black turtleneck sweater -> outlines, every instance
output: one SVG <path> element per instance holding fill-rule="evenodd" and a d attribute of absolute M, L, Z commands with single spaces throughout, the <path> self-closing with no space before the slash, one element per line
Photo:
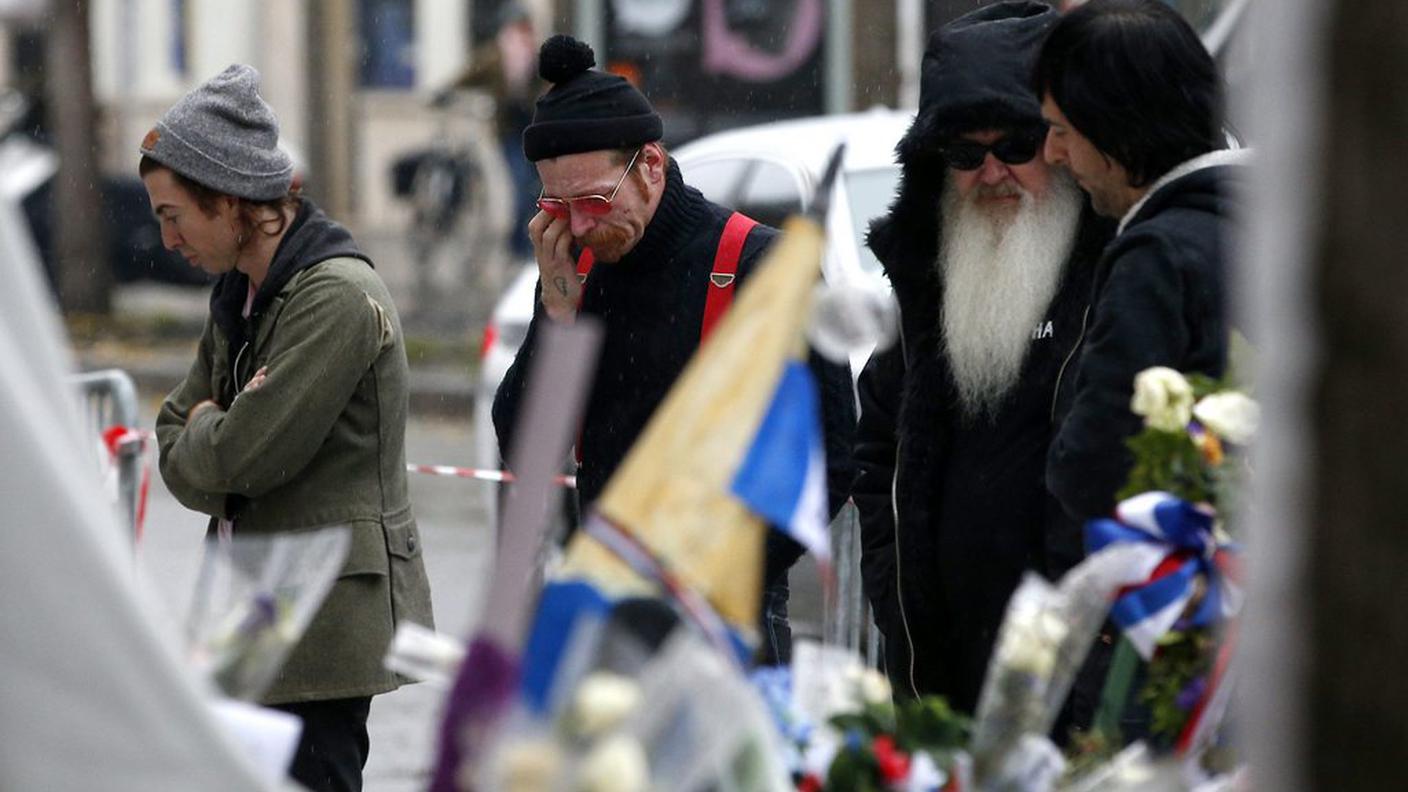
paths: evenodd
<path fill-rule="evenodd" d="M 707 200 L 697 190 L 684 184 L 676 163 L 670 162 L 663 197 L 640 242 L 617 263 L 597 263 L 585 285 L 581 312 L 601 318 L 605 332 L 599 363 L 582 427 L 578 498 L 584 509 L 594 502 L 698 346 L 709 279 L 719 240 L 731 211 Z M 846 500 L 851 475 L 850 446 L 854 430 L 854 404 L 848 369 L 826 363 L 813 354 L 811 364 L 820 386 L 828 463 L 828 484 L 832 514 Z M 527 336 L 495 397 L 492 413 L 500 448 L 507 451 L 535 344 L 537 326 L 546 321 L 539 290 Z M 737 267 L 740 288 L 779 231 L 760 224 L 750 232 Z M 767 580 L 772 581 L 795 562 L 801 547 L 792 542 L 781 543 L 770 531 Z"/>

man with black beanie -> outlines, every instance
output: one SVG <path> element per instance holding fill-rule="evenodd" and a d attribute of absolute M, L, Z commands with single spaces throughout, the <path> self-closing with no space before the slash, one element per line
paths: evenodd
<path fill-rule="evenodd" d="M 700 343 L 712 303 L 746 279 L 778 232 L 712 203 L 683 182 L 679 169 L 662 146 L 663 123 L 645 96 L 622 77 L 593 69 L 595 55 L 586 44 L 560 34 L 546 41 L 540 52 L 540 75 L 553 86 L 538 100 L 533 123 L 523 133 L 524 154 L 535 163 L 543 186 L 538 213 L 527 226 L 540 273 L 535 310 L 525 341 L 494 399 L 493 417 L 501 448 L 508 448 L 540 324 L 546 321 L 571 322 L 579 312 L 597 317 L 606 326 L 601 356 L 577 444 L 579 504 L 585 509 L 596 499 Z M 845 501 L 851 476 L 850 447 L 855 422 L 850 372 L 813 356 L 813 365 L 821 390 L 831 514 Z M 791 651 L 787 619 L 787 572 L 803 550 L 777 531 L 769 531 L 765 573 L 761 661 L 786 661 Z M 737 273 L 722 272 L 715 260 L 727 257 L 731 238 Z"/>
<path fill-rule="evenodd" d="M 1044 462 L 1052 436 L 1051 401 L 1067 360 L 1076 347 L 1094 263 L 1112 229 L 1092 213 L 1075 184 L 1039 156 L 1045 128 L 1028 81 L 1037 48 L 1058 14 L 1044 3 L 1008 0 L 969 13 L 932 33 L 923 58 L 920 105 L 915 121 L 896 149 L 903 179 L 889 214 L 873 223 L 868 240 L 890 280 L 901 309 L 901 344 L 873 356 L 859 380 L 861 414 L 855 454 L 858 474 L 852 495 L 862 515 L 862 578 L 885 642 L 886 666 L 898 695 L 943 694 L 956 709 L 973 713 L 1008 599 L 1029 569 L 1055 579 L 1082 558 L 1079 527 L 1065 516 L 1043 486 Z M 1094 696 L 1082 687 L 1073 708 L 1079 722 L 1093 714 Z"/>

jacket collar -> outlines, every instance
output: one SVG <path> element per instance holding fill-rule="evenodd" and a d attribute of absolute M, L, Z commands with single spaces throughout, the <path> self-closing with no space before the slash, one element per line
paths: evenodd
<path fill-rule="evenodd" d="M 630 266 L 636 262 L 649 262 L 670 258 L 697 229 L 707 210 L 707 202 L 699 192 L 684 183 L 677 163 L 672 158 L 667 165 L 664 191 L 655 212 L 647 226 L 641 239 L 631 251 L 623 256 L 619 264 Z"/>
<path fill-rule="evenodd" d="M 1228 149 L 1209 152 L 1186 161 L 1176 166 L 1157 180 L 1150 188 L 1130 209 L 1121 220 L 1116 231 L 1117 237 L 1139 216 L 1141 212 L 1156 194 L 1178 180 L 1200 171 L 1219 166 L 1247 164 L 1251 155 L 1250 149 Z"/>
<path fill-rule="evenodd" d="M 371 265 L 370 259 L 359 250 L 350 233 L 342 226 L 329 219 L 311 200 L 303 199 L 295 216 L 274 254 L 267 276 L 256 293 L 251 311 L 251 318 L 257 317 L 297 273 L 329 259 L 341 257 L 357 258 Z M 243 272 L 231 271 L 221 276 L 214 286 L 210 302 L 212 318 L 230 338 L 244 339 L 243 307 L 248 295 L 249 279 Z"/>

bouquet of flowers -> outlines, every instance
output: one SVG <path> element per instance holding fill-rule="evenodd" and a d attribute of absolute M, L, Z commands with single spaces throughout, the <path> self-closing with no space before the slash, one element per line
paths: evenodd
<path fill-rule="evenodd" d="M 970 718 L 952 710 L 942 697 L 932 696 L 894 701 L 887 678 L 845 649 L 803 641 L 796 645 L 791 667 L 759 668 L 752 673 L 751 680 L 770 709 L 782 744 L 779 749 L 797 790 L 809 792 L 824 790 L 899 790 L 956 792 L 971 789 L 971 762 L 966 752 L 971 732 Z"/>
<path fill-rule="evenodd" d="M 1127 568 L 1133 572 L 1118 591 L 1110 614 L 1126 633 L 1112 660 L 1093 736 L 1085 745 L 1106 751 L 1121 744 L 1121 721 L 1137 679 L 1143 677 L 1135 699 L 1147 712 L 1147 743 L 1154 754 L 1184 758 L 1186 779 L 1228 771 L 1234 765 L 1220 727 L 1232 686 L 1238 611 L 1241 603 L 1239 550 L 1232 538 L 1228 518 L 1236 513 L 1236 498 L 1249 471 L 1242 450 L 1253 436 L 1260 416 L 1257 404 L 1243 392 L 1203 376 L 1185 376 L 1168 368 L 1151 368 L 1137 375 L 1131 409 L 1144 418 L 1145 428 L 1128 442 L 1136 460 L 1114 519 L 1092 521 L 1087 527 L 1087 543 L 1093 555 L 1119 547 L 1131 561 Z"/>

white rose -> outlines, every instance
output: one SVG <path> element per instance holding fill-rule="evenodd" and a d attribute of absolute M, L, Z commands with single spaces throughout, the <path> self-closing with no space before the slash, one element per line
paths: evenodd
<path fill-rule="evenodd" d="M 558 782 L 564 759 L 554 740 L 540 739 L 515 743 L 503 749 L 497 760 L 495 787 L 508 792 L 550 792 Z M 469 789 L 476 785 L 474 777 L 460 777 L 461 788 Z M 466 768 L 473 767 L 466 762 Z"/>
<path fill-rule="evenodd" d="M 1194 416 L 1208 429 L 1223 439 L 1236 444 L 1246 444 L 1251 438 L 1259 423 L 1259 406 L 1256 402 L 1240 392 L 1226 391 L 1209 395 L 1198 402 L 1193 409 Z"/>
<path fill-rule="evenodd" d="M 592 749 L 582 764 L 577 787 L 583 792 L 643 792 L 648 788 L 649 774 L 648 760 L 643 748 L 637 740 L 622 734 L 618 734 L 605 739 Z"/>
<path fill-rule="evenodd" d="M 639 706 L 642 695 L 638 684 L 627 678 L 614 673 L 599 671 L 585 677 L 576 690 L 573 706 L 573 723 L 578 734 L 585 736 L 596 736 L 617 726 Z"/>
<path fill-rule="evenodd" d="M 1177 371 L 1164 367 L 1153 367 L 1140 372 L 1135 379 L 1135 390 L 1130 407 L 1134 413 L 1144 417 L 1146 426 L 1163 431 L 1176 432 L 1184 431 L 1192 417 L 1193 391 L 1187 380 Z"/>
<path fill-rule="evenodd" d="M 892 691 L 887 677 L 875 669 L 867 668 L 860 674 L 859 685 L 859 691 L 863 702 L 869 705 L 890 703 L 892 696 Z"/>

